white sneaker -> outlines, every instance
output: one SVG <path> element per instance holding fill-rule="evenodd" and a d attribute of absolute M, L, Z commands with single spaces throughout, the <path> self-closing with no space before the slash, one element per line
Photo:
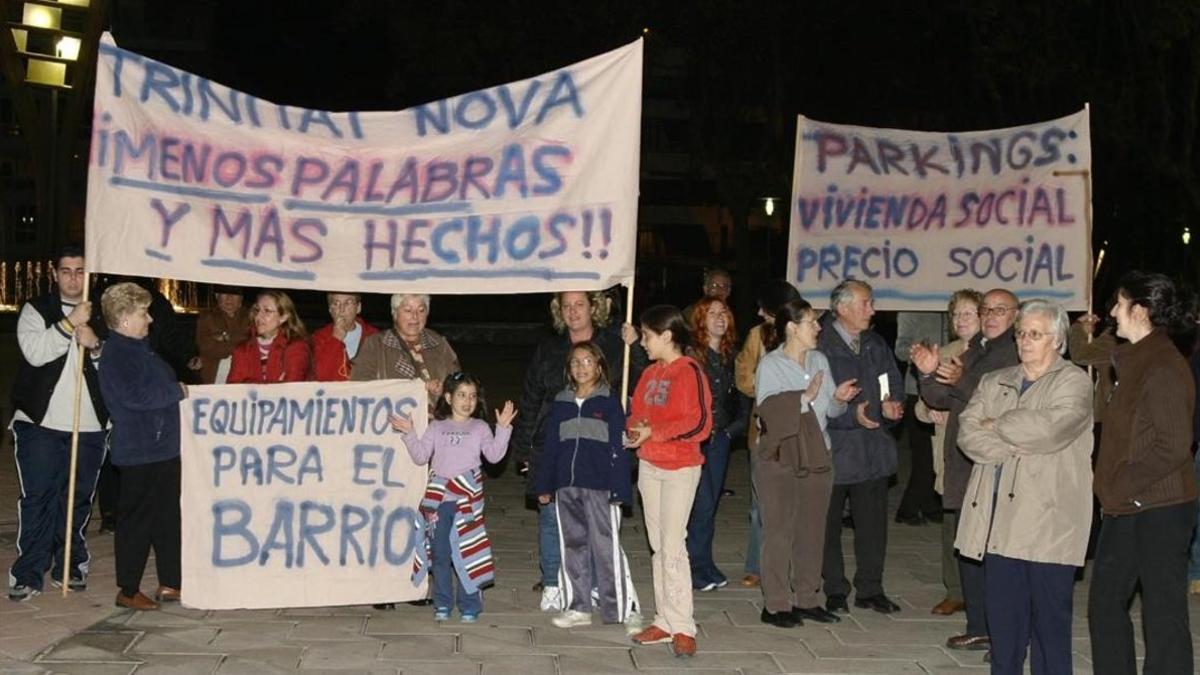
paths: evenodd
<path fill-rule="evenodd" d="M 551 621 L 555 626 L 562 628 L 570 628 L 578 626 L 592 625 L 592 614 L 568 609 L 558 616 L 553 618 Z"/>
<path fill-rule="evenodd" d="M 548 586 L 543 588 L 540 604 L 540 610 L 546 612 L 553 612 L 563 610 L 563 601 L 561 589 L 555 586 Z"/>

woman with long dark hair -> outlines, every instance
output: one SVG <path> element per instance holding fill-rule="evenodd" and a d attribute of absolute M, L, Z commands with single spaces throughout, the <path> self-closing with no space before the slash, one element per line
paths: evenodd
<path fill-rule="evenodd" d="M 1188 546 L 1196 520 L 1197 489 L 1191 454 L 1195 388 L 1189 367 L 1168 334 L 1189 327 L 1195 316 L 1193 299 L 1178 289 L 1165 275 L 1133 272 L 1122 278 L 1111 314 L 1117 322 L 1117 335 L 1129 341 L 1115 349 L 1113 358 L 1117 382 L 1104 413 L 1105 423 L 1095 473 L 1095 492 L 1104 510 L 1089 597 L 1089 618 L 1093 666 L 1097 674 L 1136 673 L 1133 627 L 1128 612 L 1133 591 L 1140 581 L 1145 642 L 1145 673 L 1194 673 L 1187 601 Z"/>

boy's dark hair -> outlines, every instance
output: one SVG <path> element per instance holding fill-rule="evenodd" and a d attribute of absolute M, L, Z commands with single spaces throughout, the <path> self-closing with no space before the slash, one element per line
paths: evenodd
<path fill-rule="evenodd" d="M 78 244 L 73 243 L 63 245 L 59 250 L 55 262 L 56 265 L 60 265 L 63 258 L 72 257 L 84 257 L 84 248 Z"/>
<path fill-rule="evenodd" d="M 471 385 L 475 387 L 477 392 L 477 402 L 471 416 L 488 422 L 486 411 L 488 410 L 484 396 L 484 390 L 480 381 L 471 374 L 462 371 L 458 371 L 447 376 L 443 383 L 442 395 L 438 399 L 434 409 L 434 418 L 438 420 L 448 419 L 452 417 L 452 409 L 450 404 L 447 400 L 447 395 L 452 396 L 457 389 L 464 385 Z"/>
<path fill-rule="evenodd" d="M 571 346 L 568 352 L 566 361 L 564 365 L 564 380 L 572 391 L 576 391 L 577 385 L 571 374 L 570 363 L 576 350 L 582 349 L 588 352 L 599 368 L 599 383 L 608 386 L 610 382 L 607 361 L 602 350 L 593 341 L 582 341 Z"/>

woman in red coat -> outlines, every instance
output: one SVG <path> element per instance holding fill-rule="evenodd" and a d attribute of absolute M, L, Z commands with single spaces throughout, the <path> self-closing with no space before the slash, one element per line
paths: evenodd
<path fill-rule="evenodd" d="M 253 325 L 250 338 L 238 345 L 233 351 L 231 369 L 227 380 L 229 384 L 244 383 L 269 383 L 305 381 L 310 368 L 310 350 L 306 340 L 306 332 L 296 313 L 294 304 L 284 292 L 273 290 L 260 291 L 252 311 Z"/>

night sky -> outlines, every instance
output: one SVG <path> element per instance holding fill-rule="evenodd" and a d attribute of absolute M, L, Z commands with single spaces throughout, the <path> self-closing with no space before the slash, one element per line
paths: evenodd
<path fill-rule="evenodd" d="M 796 114 L 832 122 L 943 131 L 1005 127 L 1062 116 L 1091 103 L 1094 163 L 1095 249 L 1110 241 L 1101 286 L 1122 270 L 1140 265 L 1195 280 L 1192 254 L 1179 240 L 1184 226 L 1200 233 L 1200 3 L 1190 0 L 1156 2 L 1072 0 L 1049 2 L 936 2 L 916 0 L 864 11 L 864 3 L 622 2 L 541 4 L 515 1 L 414 3 L 364 0 L 325 3 L 228 1 L 214 3 L 203 50 L 150 55 L 267 99 L 307 107 L 340 110 L 398 109 L 537 74 L 606 51 L 647 34 L 645 96 L 680 99 L 693 111 L 691 150 L 705 165 L 751 161 L 763 195 L 789 192 Z M 204 3 L 153 3 L 145 11 L 147 33 L 187 24 L 187 13 Z M 661 78 L 663 58 L 683 53 L 683 69 Z M 123 40 L 119 0 L 113 18 L 118 41 Z M 718 182 L 713 199 L 730 193 Z"/>

